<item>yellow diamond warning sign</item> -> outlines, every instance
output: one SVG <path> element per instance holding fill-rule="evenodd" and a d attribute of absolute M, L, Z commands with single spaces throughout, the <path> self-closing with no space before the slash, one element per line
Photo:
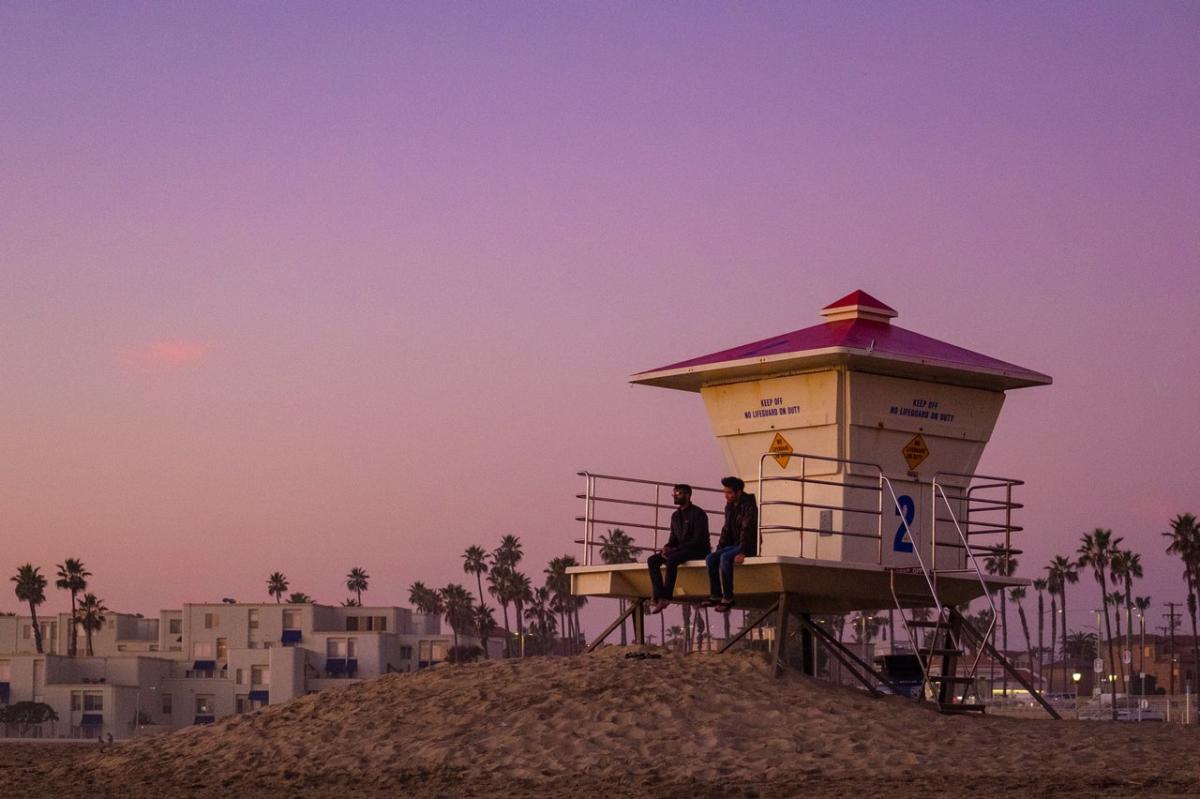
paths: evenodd
<path fill-rule="evenodd" d="M 929 456 L 930 452 L 922 435 L 918 434 L 902 448 L 902 453 L 907 463 L 910 470 L 914 470 Z"/>
<path fill-rule="evenodd" d="M 776 433 L 768 452 L 773 455 L 780 467 L 786 469 L 791 457 L 793 450 L 790 444 L 780 433 Z"/>

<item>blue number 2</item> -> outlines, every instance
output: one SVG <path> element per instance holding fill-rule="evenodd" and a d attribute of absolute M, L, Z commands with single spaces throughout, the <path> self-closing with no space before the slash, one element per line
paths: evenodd
<path fill-rule="evenodd" d="M 903 521 L 896 530 L 894 542 L 894 551 L 912 553 L 914 549 L 912 541 L 906 539 L 906 533 L 911 528 L 915 515 L 915 503 L 909 495 L 902 495 L 897 498 L 896 515 L 900 516 L 903 510 Z"/>

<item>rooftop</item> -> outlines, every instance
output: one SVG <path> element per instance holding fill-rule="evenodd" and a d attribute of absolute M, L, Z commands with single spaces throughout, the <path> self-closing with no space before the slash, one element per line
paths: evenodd
<path fill-rule="evenodd" d="M 855 370 L 998 390 L 1050 384 L 1052 380 L 1048 375 L 892 325 L 891 320 L 899 314 L 889 306 L 860 289 L 826 306 L 820 311 L 826 322 L 634 374 L 630 379 L 632 383 L 699 392 L 702 386 L 775 376 L 837 365 L 848 365 Z"/>

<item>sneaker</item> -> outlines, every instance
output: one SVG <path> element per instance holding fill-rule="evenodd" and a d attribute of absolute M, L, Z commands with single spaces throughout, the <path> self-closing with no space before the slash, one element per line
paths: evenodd
<path fill-rule="evenodd" d="M 722 601 L 720 597 L 709 597 L 709 598 L 699 603 L 701 607 L 709 608 L 714 607 L 720 605 Z"/>
<path fill-rule="evenodd" d="M 721 613 L 729 613 L 732 609 L 734 605 L 734 601 L 730 599 L 731 600 L 722 600 L 716 604 L 715 611 Z"/>
<path fill-rule="evenodd" d="M 662 612 L 669 603 L 662 599 L 658 600 L 655 600 L 649 605 L 649 614 L 658 614 Z"/>

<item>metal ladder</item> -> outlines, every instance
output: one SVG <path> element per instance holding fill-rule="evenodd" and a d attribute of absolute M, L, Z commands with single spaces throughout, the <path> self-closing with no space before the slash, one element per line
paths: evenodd
<path fill-rule="evenodd" d="M 931 483 L 933 503 L 930 525 L 930 564 L 925 563 L 919 540 L 914 536 L 891 486 L 887 486 L 909 538 L 918 565 L 914 567 L 888 567 L 890 591 L 920 665 L 924 679 L 922 696 L 935 704 L 941 713 L 983 713 L 986 707 L 976 694 L 975 701 L 968 701 L 975 687 L 979 665 L 985 651 L 995 650 L 989 645 L 998 620 L 998 612 L 989 590 L 981 567 L 943 488 L 935 478 Z M 956 608 L 944 606 L 937 590 L 939 573 L 974 573 L 983 589 L 982 595 L 992 611 L 985 632 L 976 631 Z M 950 518 L 939 520 L 952 523 L 964 550 L 969 568 L 937 569 L 935 560 L 938 500 L 939 496 Z M 900 593 L 896 588 L 896 574 L 922 574 L 929 594 Z M 905 599 L 932 604 L 932 620 L 915 619 L 905 613 Z M 967 661 L 967 644 L 974 649 L 974 657 Z M 917 630 L 927 631 L 922 643 L 918 641 Z"/>

